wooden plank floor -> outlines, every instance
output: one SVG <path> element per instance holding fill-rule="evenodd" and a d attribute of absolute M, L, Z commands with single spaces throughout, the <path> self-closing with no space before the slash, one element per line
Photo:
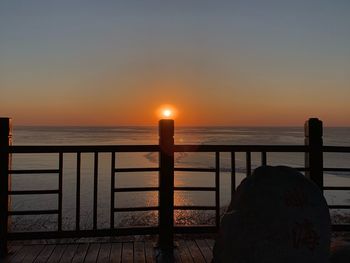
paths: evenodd
<path fill-rule="evenodd" d="M 144 263 L 155 262 L 159 252 L 152 241 L 139 241 L 133 242 L 96 243 L 80 243 L 58 244 L 17 245 L 10 245 L 9 250 L 9 254 L 6 259 L 1 261 L 1 263 L 16 263 L 20 262 L 31 263 L 45 262 L 50 263 L 61 263 L 76 262 L 83 263 L 94 262 L 98 263 L 103 262 L 119 263 L 130 262 Z M 210 263 L 212 259 L 212 252 L 214 241 L 211 239 L 188 239 L 175 241 L 174 258 L 174 262 L 205 262 Z"/>

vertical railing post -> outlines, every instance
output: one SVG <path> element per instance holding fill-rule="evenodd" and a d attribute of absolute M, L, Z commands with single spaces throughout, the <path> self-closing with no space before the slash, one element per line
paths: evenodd
<path fill-rule="evenodd" d="M 159 162 L 160 166 L 159 179 L 159 244 L 160 249 L 170 252 L 172 252 L 173 245 L 174 227 L 174 121 L 170 119 L 163 119 L 159 121 L 159 141 L 160 151 Z"/>
<path fill-rule="evenodd" d="M 309 149 L 305 154 L 305 166 L 307 169 L 305 175 L 319 186 L 322 191 L 323 189 L 323 138 L 322 140 L 323 132 L 323 126 L 322 121 L 316 118 L 310 118 L 305 124 L 305 144 Z"/>
<path fill-rule="evenodd" d="M 0 118 L 0 257 L 2 258 L 6 256 L 7 252 L 7 245 L 8 223 L 8 193 L 9 177 L 8 179 L 9 171 L 9 147 L 11 139 L 11 118 Z"/>

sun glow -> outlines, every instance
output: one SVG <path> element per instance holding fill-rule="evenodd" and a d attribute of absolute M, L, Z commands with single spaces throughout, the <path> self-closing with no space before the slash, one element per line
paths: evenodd
<path fill-rule="evenodd" d="M 157 114 L 160 118 L 165 119 L 172 119 L 176 117 L 177 113 L 176 109 L 173 106 L 169 105 L 163 105 L 157 110 Z"/>

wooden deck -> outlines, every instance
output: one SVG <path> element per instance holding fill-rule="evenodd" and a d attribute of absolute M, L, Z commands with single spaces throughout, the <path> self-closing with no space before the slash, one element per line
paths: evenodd
<path fill-rule="evenodd" d="M 9 248 L 9 254 L 7 258 L 0 263 L 14 263 L 23 262 L 27 263 L 36 262 L 60 263 L 73 262 L 79 263 L 88 262 L 111 262 L 115 263 L 126 262 L 138 262 L 142 263 L 155 262 L 159 251 L 155 246 L 154 242 L 150 241 L 138 241 L 134 242 L 95 243 L 79 243 L 57 244 L 41 244 L 19 245 L 11 245 Z M 212 239 L 185 239 L 175 241 L 174 258 L 174 262 L 211 262 L 212 258 L 212 251 L 214 243 Z"/>

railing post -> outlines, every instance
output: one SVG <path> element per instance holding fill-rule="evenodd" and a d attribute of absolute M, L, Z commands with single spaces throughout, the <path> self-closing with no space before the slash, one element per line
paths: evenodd
<path fill-rule="evenodd" d="M 159 245 L 160 249 L 164 250 L 171 253 L 173 248 L 174 224 L 174 120 L 168 119 L 163 119 L 159 121 L 159 140 L 160 152 L 159 161 L 160 165 L 159 180 L 159 232 Z"/>
<path fill-rule="evenodd" d="M 308 170 L 305 174 L 308 178 L 315 182 L 320 188 L 323 192 L 323 138 L 322 140 L 323 132 L 323 126 L 322 121 L 316 118 L 310 118 L 305 124 L 305 145 L 309 147 L 309 151 L 305 153 L 305 166 Z"/>
<path fill-rule="evenodd" d="M 8 176 L 9 164 L 9 147 L 11 139 L 11 118 L 0 118 L 0 257 L 2 258 L 6 256 L 7 252 L 7 244 L 8 222 L 8 186 L 9 180 Z"/>

